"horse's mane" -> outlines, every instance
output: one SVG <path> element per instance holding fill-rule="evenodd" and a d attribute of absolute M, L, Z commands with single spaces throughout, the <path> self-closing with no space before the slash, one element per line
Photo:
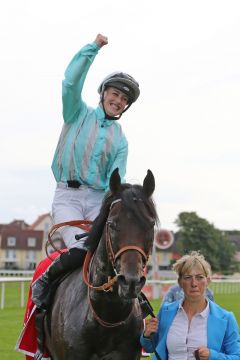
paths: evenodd
<path fill-rule="evenodd" d="M 158 218 L 154 203 L 152 198 L 147 198 L 143 191 L 143 187 L 140 185 L 133 185 L 126 183 L 121 185 L 120 191 L 116 194 L 112 194 L 110 190 L 104 198 L 99 214 L 94 221 L 91 230 L 85 243 L 86 248 L 92 252 L 95 251 L 101 238 L 107 219 L 110 209 L 112 202 L 118 199 L 121 199 L 124 207 L 127 211 L 130 211 L 133 218 L 139 225 L 145 229 L 149 228 L 149 216 L 156 222 L 158 222 Z"/>

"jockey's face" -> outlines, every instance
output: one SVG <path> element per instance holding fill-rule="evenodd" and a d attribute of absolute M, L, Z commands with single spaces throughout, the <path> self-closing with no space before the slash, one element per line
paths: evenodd
<path fill-rule="evenodd" d="M 104 91 L 103 103 L 106 114 L 113 117 L 120 115 L 123 111 L 127 105 L 129 100 L 127 95 L 121 91 L 113 87 L 109 87 Z"/>

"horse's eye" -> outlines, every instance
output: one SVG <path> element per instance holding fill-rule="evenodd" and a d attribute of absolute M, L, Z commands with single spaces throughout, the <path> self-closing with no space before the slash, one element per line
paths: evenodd
<path fill-rule="evenodd" d="M 111 230 L 118 231 L 119 231 L 119 229 L 116 222 L 114 221 L 109 221 L 108 223 Z"/>
<path fill-rule="evenodd" d="M 151 227 L 154 227 L 155 225 L 155 221 L 153 219 L 150 224 Z"/>

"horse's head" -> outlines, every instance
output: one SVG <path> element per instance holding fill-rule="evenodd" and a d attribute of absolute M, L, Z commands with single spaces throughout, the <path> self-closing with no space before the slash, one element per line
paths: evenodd
<path fill-rule="evenodd" d="M 120 296 L 129 299 L 137 297 L 145 283 L 145 276 L 144 271 L 147 260 L 151 252 L 154 236 L 154 226 L 157 219 L 157 215 L 154 204 L 151 197 L 155 188 L 155 181 L 152 173 L 149 169 L 142 185 L 121 184 L 121 180 L 117 168 L 112 174 L 110 180 L 110 190 L 107 194 L 103 202 L 99 215 L 95 220 L 91 231 L 86 242 L 87 247 L 92 254 L 97 250 L 94 263 L 95 270 L 92 274 L 92 279 L 95 284 L 100 284 L 104 276 L 113 276 L 113 270 L 117 274 L 118 280 L 118 291 Z"/>
<path fill-rule="evenodd" d="M 151 252 L 154 236 L 154 226 L 157 219 L 156 211 L 151 197 L 155 188 L 155 181 L 152 173 L 149 169 L 142 186 L 138 185 L 122 184 L 117 169 L 112 174 L 110 181 L 110 188 L 112 199 L 105 227 L 105 233 L 108 257 L 110 258 L 113 267 L 118 275 L 118 291 L 120 296 L 129 299 L 137 297 L 146 281 L 144 270 L 146 263 Z"/>

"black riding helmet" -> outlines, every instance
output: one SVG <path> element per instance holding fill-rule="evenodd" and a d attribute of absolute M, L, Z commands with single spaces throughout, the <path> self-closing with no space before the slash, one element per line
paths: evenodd
<path fill-rule="evenodd" d="M 128 100 L 128 105 L 123 112 L 125 112 L 131 105 L 131 104 L 137 100 L 140 94 L 139 84 L 138 83 L 133 77 L 126 73 L 120 72 L 115 72 L 110 74 L 103 80 L 98 89 L 98 93 L 100 94 L 102 104 L 103 106 L 103 94 L 107 87 L 113 87 L 121 91 L 128 96 L 129 102 Z M 119 119 L 122 114 L 117 118 L 113 118 L 115 119 Z"/>

